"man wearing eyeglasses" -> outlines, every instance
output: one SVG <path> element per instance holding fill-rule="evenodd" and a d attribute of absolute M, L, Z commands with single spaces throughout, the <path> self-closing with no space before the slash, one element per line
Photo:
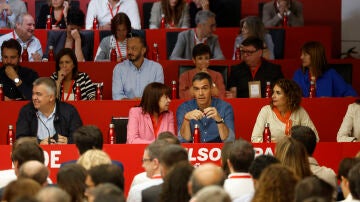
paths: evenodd
<path fill-rule="evenodd" d="M 274 83 L 277 80 L 284 77 L 280 66 L 269 62 L 263 58 L 263 41 L 256 37 L 249 37 L 243 41 L 241 45 L 241 58 L 242 62 L 238 65 L 231 68 L 229 83 L 228 87 L 230 91 L 228 91 L 226 97 L 248 98 L 249 97 L 265 97 L 266 82 Z M 252 92 L 249 91 L 251 88 Z M 259 96 L 254 96 L 257 94 Z"/>
<path fill-rule="evenodd" d="M 202 10 L 197 13 L 195 18 L 196 28 L 180 32 L 178 36 L 176 44 L 170 57 L 171 60 L 192 60 L 192 51 L 195 45 L 200 44 L 198 43 L 203 43 L 209 46 L 212 54 L 210 58 L 220 60 L 225 59 L 219 44 L 218 36 L 213 34 L 216 29 L 216 25 L 215 14 L 210 11 L 206 10 Z"/>

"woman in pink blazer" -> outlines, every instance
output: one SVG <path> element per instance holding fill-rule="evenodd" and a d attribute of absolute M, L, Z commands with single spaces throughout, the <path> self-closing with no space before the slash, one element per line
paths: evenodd
<path fill-rule="evenodd" d="M 131 108 L 129 112 L 129 119 L 127 127 L 127 143 L 134 144 L 138 143 L 142 143 L 147 144 L 153 142 L 161 132 L 169 131 L 175 134 L 174 123 L 174 119 L 173 112 L 168 111 L 170 102 L 170 88 L 163 84 L 155 82 L 149 84 L 145 87 L 141 101 L 139 106 Z"/>

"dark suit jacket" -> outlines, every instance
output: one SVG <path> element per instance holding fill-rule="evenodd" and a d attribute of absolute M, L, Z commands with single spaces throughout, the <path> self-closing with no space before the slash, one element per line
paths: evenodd
<path fill-rule="evenodd" d="M 273 84 L 280 78 L 284 78 L 280 65 L 273 64 L 264 59 L 263 58 L 262 63 L 255 76 L 255 78 L 252 78 L 251 70 L 247 64 L 243 62 L 236 66 L 232 66 L 230 75 L 229 84 L 229 88 L 233 87 L 237 87 L 237 98 L 248 98 L 249 96 L 248 81 L 261 81 L 261 91 L 262 97 L 265 97 L 266 82 L 269 81 Z"/>
<path fill-rule="evenodd" d="M 54 51 L 55 55 L 62 49 L 63 49 L 65 44 L 66 38 L 66 30 L 50 30 L 52 31 L 48 31 L 48 35 L 47 46 L 45 54 L 44 53 L 44 58 L 47 58 L 49 49 L 48 47 L 51 45 L 54 47 Z M 93 31 L 89 30 L 82 30 L 80 31 L 81 41 L 82 50 L 85 60 L 88 61 L 93 61 L 94 36 Z"/>
<path fill-rule="evenodd" d="M 148 188 L 142 191 L 142 202 L 158 202 L 160 198 L 160 194 L 162 190 L 162 184 L 160 184 Z"/>

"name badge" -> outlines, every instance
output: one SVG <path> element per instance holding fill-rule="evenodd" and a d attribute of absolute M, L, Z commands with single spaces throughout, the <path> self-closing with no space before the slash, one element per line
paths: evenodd
<path fill-rule="evenodd" d="M 261 85 L 260 81 L 252 81 L 248 82 L 249 93 L 249 97 L 252 98 L 261 98 Z"/>

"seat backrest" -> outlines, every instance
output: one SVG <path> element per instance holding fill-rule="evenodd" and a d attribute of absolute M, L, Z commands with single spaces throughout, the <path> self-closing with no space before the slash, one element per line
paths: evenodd
<path fill-rule="evenodd" d="M 180 31 L 173 31 L 175 32 L 170 31 L 168 32 L 166 32 L 166 38 L 167 54 L 167 59 L 169 59 L 176 44 L 179 32 Z"/>
<path fill-rule="evenodd" d="M 45 0 L 36 0 L 35 3 L 35 18 L 37 19 L 39 16 L 41 8 L 43 5 L 47 4 L 47 1 Z"/>
<path fill-rule="evenodd" d="M 214 66 L 209 66 L 209 69 L 219 72 L 222 76 L 224 81 L 225 88 L 227 85 L 228 70 L 228 66 L 222 65 L 212 65 Z M 195 68 L 195 66 L 189 65 L 179 65 L 179 78 L 181 74 L 187 71 Z"/>
<path fill-rule="evenodd" d="M 112 117 L 111 122 L 112 123 L 113 123 L 115 127 L 116 139 L 116 143 L 123 144 L 125 144 L 127 139 L 127 131 L 128 117 Z"/>
<path fill-rule="evenodd" d="M 348 84 L 352 85 L 352 71 L 353 65 L 351 63 L 347 63 L 345 64 L 328 64 L 330 68 L 332 68 L 336 70 L 338 74 L 340 74 L 343 78 Z"/>
<path fill-rule="evenodd" d="M 263 13 L 263 9 L 264 5 L 266 2 L 260 2 L 258 5 L 258 15 L 261 20 L 262 20 Z"/>
<path fill-rule="evenodd" d="M 149 22 L 151 15 L 151 10 L 154 2 L 143 2 L 142 9 L 143 7 L 143 29 L 148 29 L 149 27 L 150 22 Z"/>
<path fill-rule="evenodd" d="M 284 58 L 284 54 L 285 36 L 285 29 L 281 29 L 273 28 L 268 30 L 270 35 L 271 35 L 274 45 L 274 55 L 275 59 L 282 59 Z"/>

